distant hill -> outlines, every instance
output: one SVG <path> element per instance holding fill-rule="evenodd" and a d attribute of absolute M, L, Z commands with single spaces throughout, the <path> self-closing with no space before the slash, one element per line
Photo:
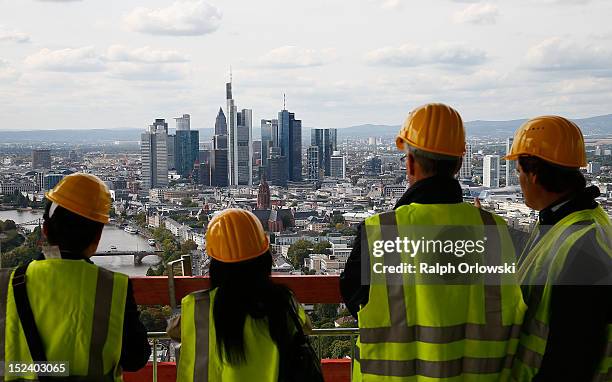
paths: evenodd
<path fill-rule="evenodd" d="M 487 137 L 504 137 L 511 136 L 527 119 L 517 119 L 519 120 L 499 121 L 470 121 L 465 123 L 468 136 Z M 364 138 L 372 136 L 387 137 L 394 137 L 398 132 L 401 126 L 367 124 L 338 129 L 339 138 L 356 137 Z M 585 135 L 612 135 L 612 114 L 606 115 L 574 120 L 581 128 Z"/>
<path fill-rule="evenodd" d="M 131 128 L 119 128 L 117 129 L 52 130 L 6 131 L 0 131 L 0 143 L 29 143 L 33 144 L 45 142 L 52 143 L 64 143 L 77 144 L 82 143 L 97 144 L 118 142 L 138 142 L 143 129 Z M 511 136 L 520 125 L 527 120 L 524 119 L 505 121 L 471 121 L 466 123 L 466 127 L 468 136 L 481 137 L 494 137 L 498 138 Z M 366 124 L 342 128 L 338 128 L 338 139 L 355 138 L 364 138 L 373 136 L 387 138 L 395 137 L 401 126 Z M 598 135 L 612 135 L 612 114 L 574 120 L 583 130 L 584 134 L 589 136 Z M 200 129 L 200 141 L 209 141 L 213 135 L 213 129 L 212 128 Z M 302 133 L 302 139 L 305 145 L 309 145 L 311 128 L 304 127 Z M 253 139 L 260 139 L 260 131 L 258 126 L 253 126 Z M 174 129 L 170 129 L 171 134 Z"/>

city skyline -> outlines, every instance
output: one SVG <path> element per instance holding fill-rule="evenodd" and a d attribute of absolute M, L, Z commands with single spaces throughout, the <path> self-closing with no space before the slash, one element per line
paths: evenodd
<path fill-rule="evenodd" d="M 282 93 L 289 94 L 287 107 L 298 112 L 308 126 L 339 128 L 366 123 L 400 124 L 413 107 L 433 100 L 454 105 L 466 120 L 506 120 L 553 113 L 576 118 L 610 113 L 606 100 L 611 98 L 612 35 L 607 20 L 612 4 L 604 1 L 526 0 L 511 3 L 491 0 L 480 2 L 437 0 L 415 7 L 402 0 L 365 0 L 355 4 L 317 1 L 280 8 L 273 1 L 241 2 L 189 0 L 173 1 L 98 3 L 85 1 L 31 1 L 18 3 L 13 0 L 0 4 L 5 19 L 0 26 L 0 101 L 7 120 L 2 129 L 42 129 L 124 127 L 143 128 L 151 114 L 176 115 L 189 109 L 197 129 L 212 127 L 230 64 L 242 90 L 236 96 L 252 109 L 255 122 L 275 114 L 282 104 Z M 290 23 L 277 17 L 282 10 L 302 16 Z M 574 28 L 576 14 L 588 28 Z M 318 31 L 304 34 L 316 23 Z"/>

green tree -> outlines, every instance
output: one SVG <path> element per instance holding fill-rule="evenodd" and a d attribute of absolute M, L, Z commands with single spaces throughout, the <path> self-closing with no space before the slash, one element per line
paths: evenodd
<path fill-rule="evenodd" d="M 184 207 L 197 207 L 197 203 L 193 202 L 191 198 L 185 198 L 181 199 L 181 205 Z"/>
<path fill-rule="evenodd" d="M 181 252 L 185 252 L 183 253 L 188 254 L 192 251 L 196 249 L 197 249 L 197 244 L 192 240 L 188 240 L 181 244 L 180 249 L 181 247 Z"/>
<path fill-rule="evenodd" d="M 351 356 L 351 353 L 353 344 L 353 340 L 334 340 L 331 344 L 328 349 L 326 349 L 329 358 L 335 358 L 333 359 L 343 358 L 346 356 Z"/>
<path fill-rule="evenodd" d="M 290 246 L 288 253 L 288 258 L 295 269 L 300 269 L 303 264 L 304 260 L 308 255 L 312 253 L 313 243 L 309 241 L 305 240 L 299 240 Z"/>
<path fill-rule="evenodd" d="M 331 247 L 331 243 L 327 241 L 324 241 L 317 243 L 313 246 L 312 253 L 323 254 L 329 255 L 332 254 Z"/>
<path fill-rule="evenodd" d="M 145 227 L 146 226 L 147 218 L 146 214 L 143 212 L 141 212 L 136 215 L 135 220 L 136 224 L 141 227 Z"/>
<path fill-rule="evenodd" d="M 343 215 L 339 214 L 333 214 L 331 218 L 331 223 L 334 225 L 340 224 L 344 224 L 345 221 Z"/>

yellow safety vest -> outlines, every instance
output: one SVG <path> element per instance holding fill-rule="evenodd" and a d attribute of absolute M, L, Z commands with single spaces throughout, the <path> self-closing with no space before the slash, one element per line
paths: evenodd
<path fill-rule="evenodd" d="M 278 381 L 279 363 L 279 350 L 269 334 L 267 323 L 262 325 L 261 320 L 256 320 L 247 315 L 244 328 L 244 346 L 246 362 L 238 366 L 231 365 L 223 359 L 219 358 L 213 314 L 214 299 L 216 294 L 216 289 L 191 293 L 183 298 L 181 304 L 181 348 L 178 369 L 177 382 L 211 382 L 215 381 L 234 382 L 252 381 L 263 382 L 274 382 Z M 305 322 L 305 313 L 300 305 L 298 314 L 301 320 Z"/>
<path fill-rule="evenodd" d="M 525 300 L 529 302 L 529 307 L 522 330 L 519 346 L 513 368 L 513 377 L 518 381 L 529 381 L 538 373 L 546 348 L 549 333 L 550 311 L 550 304 L 553 285 L 563 269 L 568 255 L 574 244 L 587 233 L 594 231 L 598 245 L 612 258 L 612 225 L 608 217 L 601 207 L 573 212 L 554 225 L 528 253 L 519 270 L 519 280 L 526 288 Z M 602 354 L 599 372 L 593 381 L 612 381 L 612 325 L 608 325 L 608 343 L 606 354 Z M 529 249 L 539 230 L 539 225 L 534 231 L 526 247 Z M 535 285 L 542 285 L 541 294 L 535 295 Z"/>
<path fill-rule="evenodd" d="M 128 280 L 128 276 L 100 268 L 84 261 L 56 259 L 32 261 L 25 274 L 27 294 L 48 362 L 67 362 L 71 381 L 122 381 L 122 372 L 119 364 L 121 353 L 124 317 Z M 0 269 L 0 359 L 9 363 L 19 363 L 32 364 L 32 359 L 15 304 L 12 283 L 14 269 Z M 9 369 L 4 369 L 5 363 L 0 362 L 0 376 L 4 375 L 4 381 L 38 380 L 36 374 L 18 375 L 9 375 Z"/>
<path fill-rule="evenodd" d="M 417 240 L 422 238 L 423 229 L 453 229 L 470 233 L 464 239 L 485 239 L 485 252 L 479 255 L 469 254 L 458 260 L 450 253 L 449 263 L 458 266 L 460 262 L 488 264 L 512 264 L 515 260 L 513 246 L 505 223 L 501 218 L 465 203 L 449 204 L 423 204 L 414 203 L 366 219 L 365 226 L 371 263 L 369 301 L 358 313 L 360 333 L 353 373 L 353 381 L 378 381 L 393 382 L 416 381 L 509 381 L 512 358 L 516 350 L 521 323 L 526 309 L 515 274 L 473 276 L 466 282 L 425 282 L 429 276 L 414 274 L 374 274 L 374 263 L 395 266 L 402 263 L 412 264 L 420 271 L 420 262 L 432 265 L 428 253 L 418 253 L 412 258 L 405 252 L 377 257 L 372 256 L 374 242 L 381 240 L 393 241 L 397 236 Z M 437 263 L 442 263 L 440 257 L 436 257 Z"/>

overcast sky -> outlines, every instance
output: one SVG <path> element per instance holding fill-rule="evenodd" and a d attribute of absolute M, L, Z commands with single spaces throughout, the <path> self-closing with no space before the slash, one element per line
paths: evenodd
<path fill-rule="evenodd" d="M 400 124 L 412 108 L 427 102 L 446 102 L 458 109 L 465 119 L 512 119 L 548 114 L 582 117 L 612 113 L 612 0 L 425 0 L 177 0 L 0 0 L 0 129 L 33 129 L 146 127 L 155 118 L 171 119 L 185 113 L 192 114 L 192 128 L 212 128 L 220 105 L 225 109 L 224 83 L 228 80 L 230 64 L 233 69 L 234 97 L 239 108 L 253 108 L 254 128 L 258 128 L 260 118 L 274 118 L 282 107 L 283 93 L 287 93 L 287 108 L 308 127 L 343 127 L 365 123 Z"/>

